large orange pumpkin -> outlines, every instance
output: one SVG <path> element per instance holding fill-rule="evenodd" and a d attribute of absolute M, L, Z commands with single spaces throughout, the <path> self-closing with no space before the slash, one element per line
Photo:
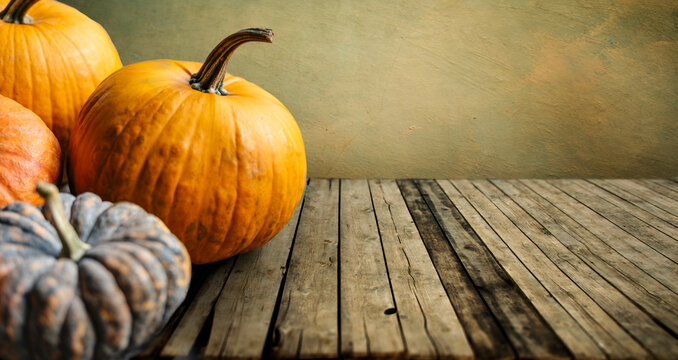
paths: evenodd
<path fill-rule="evenodd" d="M 195 264 L 212 262 L 259 247 L 279 232 L 290 218 L 303 193 L 306 177 L 306 162 L 303 142 L 298 126 L 289 111 L 273 96 L 259 87 L 243 79 L 226 73 L 226 65 L 235 48 L 248 41 L 270 42 L 273 33 L 266 29 L 246 29 L 231 35 L 219 44 L 204 63 L 156 60 L 126 66 L 105 80 L 86 103 L 73 130 L 69 151 L 69 177 L 74 193 L 93 192 L 110 201 L 132 201 L 161 218 L 185 244 Z"/>
<path fill-rule="evenodd" d="M 73 8 L 59 2 L 50 0 L 0 0 L 0 9 L 4 8 L 0 14 L 0 94 L 13 99 L 36 113 L 56 135 L 65 152 L 70 131 L 82 106 L 89 96 L 103 79 L 122 66 L 118 54 L 105 30 L 101 26 Z"/>
<path fill-rule="evenodd" d="M 61 152 L 57 139 L 38 116 L 13 100 L 0 95 L 0 208 L 14 201 L 24 201 L 39 206 L 43 201 L 42 197 L 35 191 L 36 185 L 39 181 L 54 183 L 60 178 Z"/>

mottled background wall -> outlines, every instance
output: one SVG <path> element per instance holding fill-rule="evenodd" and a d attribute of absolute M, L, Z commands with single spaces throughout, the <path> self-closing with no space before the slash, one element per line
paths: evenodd
<path fill-rule="evenodd" d="M 247 44 L 233 58 L 229 70 L 264 87 L 286 104 L 298 121 L 306 142 L 310 177 L 485 177 L 678 176 L 678 1 L 648 0 L 627 1 L 523 0 L 506 1 L 474 0 L 377 0 L 373 1 L 243 0 L 65 0 L 106 27 L 126 64 L 153 58 L 167 58 L 202 61 L 216 43 L 230 33 L 244 27 L 263 26 L 275 29 L 274 44 Z"/>

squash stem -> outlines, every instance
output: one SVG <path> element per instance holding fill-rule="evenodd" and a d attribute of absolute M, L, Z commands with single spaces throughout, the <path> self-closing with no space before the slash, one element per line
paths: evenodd
<path fill-rule="evenodd" d="M 58 258 L 68 258 L 77 262 L 92 246 L 80 240 L 77 233 L 66 217 L 65 211 L 59 195 L 59 190 L 55 185 L 42 182 L 38 182 L 36 190 L 45 200 L 43 212 L 46 218 L 55 228 L 58 234 L 62 244 L 62 249 Z"/>
<path fill-rule="evenodd" d="M 7 6 L 0 12 L 0 18 L 4 21 L 8 23 L 21 24 L 27 24 L 32 22 L 32 19 L 26 15 L 27 11 L 36 3 L 40 0 L 11 0 Z"/>
<path fill-rule="evenodd" d="M 230 95 L 223 87 L 223 83 L 226 75 L 226 67 L 235 49 L 247 42 L 272 42 L 273 33 L 271 29 L 255 28 L 250 28 L 241 30 L 227 37 L 211 52 L 198 72 L 194 74 L 189 82 L 193 89 L 208 93 L 212 93 L 224 96 Z"/>

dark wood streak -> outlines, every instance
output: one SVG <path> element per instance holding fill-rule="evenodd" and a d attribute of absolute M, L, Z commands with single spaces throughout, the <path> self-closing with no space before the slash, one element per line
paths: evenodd
<path fill-rule="evenodd" d="M 399 180 L 398 184 L 415 223 L 441 279 L 449 297 L 466 332 L 474 351 L 475 356 L 483 358 L 506 359 L 513 358 L 515 355 L 513 350 L 484 300 L 474 284 L 454 250 L 451 246 L 413 180 Z"/>
<path fill-rule="evenodd" d="M 433 214 L 440 224 L 454 250 L 492 313 L 520 358 L 565 358 L 570 355 L 568 350 L 509 277 L 453 203 L 434 180 L 423 180 L 416 183 Z"/>

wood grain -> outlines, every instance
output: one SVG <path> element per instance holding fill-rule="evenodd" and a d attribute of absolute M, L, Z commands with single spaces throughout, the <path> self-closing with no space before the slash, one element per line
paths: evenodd
<path fill-rule="evenodd" d="M 212 311 L 216 300 L 233 266 L 235 258 L 231 258 L 216 265 L 212 265 L 212 270 L 205 279 L 170 338 L 160 353 L 161 357 L 171 358 L 176 357 L 185 357 L 189 355 L 209 315 Z"/>
<path fill-rule="evenodd" d="M 404 345 L 397 317 L 392 312 L 395 307 L 381 243 L 367 180 L 342 180 L 340 195 L 340 294 L 341 350 L 342 355 L 351 358 L 372 358 L 391 357 L 404 353 Z"/>
<path fill-rule="evenodd" d="M 339 179 L 312 179 L 309 183 L 298 226 L 277 318 L 275 324 L 273 337 L 272 356 L 280 358 L 331 358 L 339 356 L 338 285 L 338 230 L 339 208 Z"/>
<path fill-rule="evenodd" d="M 421 180 L 416 183 L 433 214 L 444 231 L 447 238 L 488 307 L 520 358 L 566 358 L 570 354 L 553 331 L 510 279 L 458 210 L 434 180 Z"/>
<path fill-rule="evenodd" d="M 603 190 L 638 207 L 671 224 L 676 227 L 678 227 L 678 215 L 673 214 L 649 202 L 645 199 L 628 192 L 603 179 L 588 179 L 586 181 L 596 185 Z"/>
<path fill-rule="evenodd" d="M 608 180 L 604 180 L 604 184 L 608 184 L 614 186 L 641 198 L 642 198 L 660 208 L 674 215 L 678 216 L 678 199 L 669 198 L 647 187 L 632 180 L 626 179 L 610 179 Z"/>
<path fill-rule="evenodd" d="M 256 359 L 262 356 L 278 295 L 296 230 L 301 207 L 301 201 L 291 219 L 281 231 L 263 247 L 245 254 L 239 255 L 215 305 L 214 317 L 207 345 L 204 352 L 205 356 L 211 358 L 221 357 L 225 358 Z"/>
<path fill-rule="evenodd" d="M 531 240 L 532 244 L 524 242 L 525 249 L 541 250 L 558 268 L 593 300 L 629 334 L 653 355 L 659 358 L 673 358 L 678 357 L 678 341 L 670 334 L 655 322 L 648 315 L 568 249 L 515 202 L 488 181 L 484 180 L 472 182 L 501 212 Z"/>
<path fill-rule="evenodd" d="M 566 193 L 630 234 L 643 243 L 670 259 L 674 262 L 678 262 L 678 240 L 666 234 L 678 236 L 678 229 L 664 222 L 653 217 L 642 210 L 638 211 L 634 208 L 626 209 L 610 202 L 606 198 L 595 194 L 576 180 L 550 180 L 548 182 Z"/>
<path fill-rule="evenodd" d="M 455 205 L 463 216 L 473 228 L 505 271 L 521 290 L 570 351 L 575 358 L 604 359 L 605 355 L 584 329 L 540 282 L 503 241 L 481 215 L 471 202 L 464 197 L 450 181 L 437 181 L 445 193 Z"/>
<path fill-rule="evenodd" d="M 678 296 L 644 271 L 597 237 L 581 225 L 519 181 L 491 180 L 495 185 L 517 203 L 574 254 L 578 257 L 654 318 L 658 322 L 671 329 L 674 333 L 678 333 Z"/>
<path fill-rule="evenodd" d="M 473 353 L 458 317 L 449 299 L 397 185 L 394 180 L 370 180 L 369 184 L 391 284 L 396 305 L 396 313 L 402 329 L 403 337 L 407 347 L 407 355 L 412 358 L 422 359 L 439 358 L 470 358 Z"/>
<path fill-rule="evenodd" d="M 590 231 L 609 246 L 645 271 L 674 292 L 678 292 L 678 265 L 660 253 L 640 241 L 583 204 L 543 180 L 520 180 L 526 185 Z"/>
<path fill-rule="evenodd" d="M 398 184 L 409 210 L 441 279 L 444 286 L 462 324 L 476 356 L 482 358 L 514 358 L 514 353 L 508 341 L 466 270 L 452 248 L 415 184 L 413 180 L 398 180 Z"/>
<path fill-rule="evenodd" d="M 527 238 L 523 232 L 517 227 L 486 197 L 468 180 L 453 181 L 454 186 L 460 191 L 479 212 L 510 249 L 559 303 L 593 339 L 608 356 L 619 358 L 626 356 L 637 357 L 648 357 L 648 353 L 598 305 L 584 292 Z"/>

